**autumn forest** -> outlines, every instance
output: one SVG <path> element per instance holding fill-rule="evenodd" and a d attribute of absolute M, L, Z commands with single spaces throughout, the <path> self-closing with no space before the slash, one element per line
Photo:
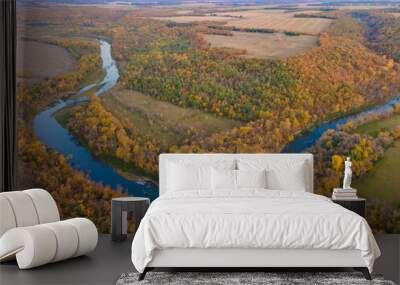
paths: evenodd
<path fill-rule="evenodd" d="M 71 137 L 73 142 L 83 148 L 100 163 L 106 165 L 124 181 L 148 187 L 146 191 L 157 191 L 158 154 L 165 152 L 235 152 L 252 153 L 284 151 L 286 146 L 322 123 L 339 119 L 382 105 L 400 96 L 400 6 L 386 4 L 339 6 L 332 2 L 314 6 L 301 3 L 288 5 L 266 4 L 214 4 L 144 5 L 140 6 L 119 4 L 71 5 L 22 2 L 18 6 L 18 44 L 24 52 L 23 63 L 18 64 L 19 187 L 41 186 L 52 192 L 64 217 L 86 216 L 93 220 L 102 232 L 109 232 L 110 198 L 131 193 L 121 184 L 116 187 L 96 178 L 75 163 L 67 149 L 43 140 L 38 131 L 41 116 L 51 109 L 54 123 L 48 125 L 48 132 L 55 128 Z M 394 175 L 384 176 L 400 165 L 400 103 L 394 104 L 383 111 L 366 113 L 322 134 L 313 144 L 301 151 L 314 153 L 315 163 L 315 193 L 330 196 L 333 188 L 341 185 L 344 158 L 351 155 L 354 168 L 354 185 L 362 196 L 368 198 L 368 221 L 375 232 L 400 233 L 400 191 L 396 187 L 400 181 Z M 100 45 L 101 41 L 108 43 L 115 63 L 114 78 L 103 65 L 105 46 Z M 107 77 L 114 84 L 104 92 L 98 91 L 107 84 Z"/>

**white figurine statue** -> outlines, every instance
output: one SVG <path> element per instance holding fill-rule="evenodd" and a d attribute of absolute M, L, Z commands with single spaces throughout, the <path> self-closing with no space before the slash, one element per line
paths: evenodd
<path fill-rule="evenodd" d="M 352 189 L 351 186 L 352 172 L 352 168 L 351 170 L 352 163 L 349 156 L 348 158 L 347 156 L 345 163 L 344 177 L 343 184 L 343 189 Z"/>

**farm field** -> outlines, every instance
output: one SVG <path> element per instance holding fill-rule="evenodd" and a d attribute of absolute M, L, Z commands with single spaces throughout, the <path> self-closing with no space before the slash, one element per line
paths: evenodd
<path fill-rule="evenodd" d="M 367 134 L 372 136 L 376 136 L 380 130 L 391 130 L 396 127 L 400 125 L 400 114 L 396 114 L 391 117 L 381 121 L 375 121 L 361 126 L 357 128 L 354 132 L 359 133 Z"/>
<path fill-rule="evenodd" d="M 233 36 L 228 36 L 208 34 L 204 35 L 205 39 L 210 43 L 211 47 L 223 48 L 242 49 L 246 50 L 246 54 L 242 55 L 245 57 L 252 58 L 275 59 L 281 59 L 293 56 L 306 51 L 311 48 L 317 46 L 318 38 L 315 36 L 302 35 L 298 36 L 289 36 L 282 33 L 256 33 L 236 32 L 232 32 Z"/>
<path fill-rule="evenodd" d="M 243 29 L 247 28 L 270 29 L 278 31 L 288 31 L 316 35 L 327 29 L 331 24 L 333 20 L 329 19 L 315 18 L 297 18 L 293 16 L 297 13 L 288 12 L 281 10 L 250 10 L 246 11 L 237 11 L 231 12 L 215 13 L 215 16 L 208 15 L 202 16 L 189 16 L 167 17 L 157 17 L 154 19 L 175 21 L 179 23 L 196 22 L 207 21 L 224 23 L 228 26 L 232 26 Z M 307 11 L 308 14 L 314 11 Z M 315 12 L 320 12 L 316 10 Z"/>
<path fill-rule="evenodd" d="M 373 169 L 369 171 L 366 175 L 354 181 L 354 187 L 359 190 L 361 196 L 364 196 L 368 198 L 375 198 L 377 195 L 381 198 L 391 203 L 395 206 L 400 205 L 400 192 L 398 189 L 400 181 L 400 176 L 396 170 L 400 169 L 400 140 L 398 139 L 384 152 L 384 157 L 375 164 Z M 396 114 L 383 120 L 374 121 L 363 125 L 358 128 L 353 132 L 375 136 L 382 130 L 393 130 L 396 126 L 400 126 L 400 114 Z"/>
<path fill-rule="evenodd" d="M 354 188 L 358 189 L 360 196 L 373 199 L 379 198 L 388 202 L 397 207 L 400 205 L 400 193 L 399 189 L 400 181 L 400 176 L 398 171 L 400 168 L 400 141 L 398 138 L 390 148 L 386 150 L 383 158 L 375 164 L 373 169 L 360 179 L 354 181 L 353 186 Z"/>
<path fill-rule="evenodd" d="M 107 110 L 120 120 L 126 129 L 138 129 L 142 136 L 156 138 L 164 148 L 174 145 L 178 145 L 185 139 L 189 137 L 190 131 L 192 128 L 205 135 L 209 135 L 216 132 L 227 130 L 240 125 L 237 121 L 222 118 L 196 110 L 188 108 L 182 108 L 169 103 L 157 100 L 149 96 L 144 95 L 134 91 L 122 90 L 124 91 L 112 91 L 108 94 L 102 97 L 102 101 Z"/>
<path fill-rule="evenodd" d="M 47 78 L 52 77 L 72 71 L 77 63 L 76 59 L 64 48 L 59 46 L 36 41 L 18 40 L 17 43 L 17 74 L 19 79 L 23 78 L 31 83 L 35 83 Z"/>
<path fill-rule="evenodd" d="M 156 17 L 150 17 L 153 19 L 165 21 L 171 21 L 179 23 L 201 22 L 216 22 L 227 23 L 229 19 L 228 17 L 220 16 L 209 16 L 211 15 L 205 16 L 203 15 L 201 16 L 185 15 L 183 16 L 176 16 Z"/>
<path fill-rule="evenodd" d="M 225 13 L 234 16 L 242 16 L 244 19 L 234 19 L 228 22 L 229 25 L 241 28 L 257 28 L 270 29 L 280 31 L 289 31 L 316 35 L 322 32 L 328 28 L 333 21 L 329 19 L 315 18 L 297 18 L 293 16 L 297 13 L 289 13 L 284 11 L 268 10 L 255 10 L 253 11 L 247 11 L 241 12 Z M 222 12 L 216 15 L 224 15 Z M 307 11 L 307 13 L 312 13 L 312 11 Z"/>

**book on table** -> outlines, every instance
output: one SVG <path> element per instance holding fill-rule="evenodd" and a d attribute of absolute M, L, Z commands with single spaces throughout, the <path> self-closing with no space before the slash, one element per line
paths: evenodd
<path fill-rule="evenodd" d="M 348 189 L 336 188 L 333 190 L 332 199 L 341 200 L 346 200 L 357 199 L 357 190 L 352 188 L 353 189 Z"/>
<path fill-rule="evenodd" d="M 348 189 L 338 188 L 334 188 L 333 192 L 336 193 L 357 193 L 357 190 L 353 188 Z"/>

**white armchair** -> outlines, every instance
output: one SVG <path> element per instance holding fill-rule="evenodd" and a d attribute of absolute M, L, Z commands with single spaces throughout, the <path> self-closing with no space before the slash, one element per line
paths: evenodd
<path fill-rule="evenodd" d="M 98 233 L 95 225 L 89 220 L 85 218 L 76 218 L 60 221 L 59 213 L 55 202 L 51 195 L 46 191 L 42 189 L 29 189 L 31 190 L 8 192 L 0 193 L 0 262 L 16 258 L 18 265 L 20 269 L 26 269 L 35 267 L 49 263 L 83 255 L 95 249 L 98 239 Z"/>

